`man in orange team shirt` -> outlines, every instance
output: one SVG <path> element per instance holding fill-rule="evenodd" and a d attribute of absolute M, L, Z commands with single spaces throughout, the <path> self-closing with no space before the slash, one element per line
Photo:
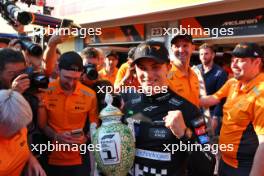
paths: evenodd
<path fill-rule="evenodd" d="M 264 80 L 263 65 L 264 51 L 255 43 L 240 43 L 235 48 L 232 53 L 233 56 L 231 66 L 234 76 L 234 78 L 228 80 L 219 91 L 212 95 L 201 98 L 201 106 L 210 106 L 219 103 L 221 99 L 225 97 L 227 98 L 223 108 L 223 119 L 219 142 L 222 147 L 220 148 L 221 154 L 221 158 L 219 170 L 219 176 L 248 176 L 254 161 L 254 169 L 251 174 L 254 176 L 258 175 L 258 171 L 264 170 L 261 166 L 262 160 L 261 155 L 264 151 L 263 145 L 264 141 Z"/>
<path fill-rule="evenodd" d="M 110 81 L 114 86 L 114 84 L 118 70 L 117 66 L 118 62 L 118 56 L 116 52 L 111 50 L 111 51 L 106 52 L 106 56 L 104 61 L 105 63 L 104 68 L 99 71 L 99 76 L 101 80 L 106 80 Z"/>
<path fill-rule="evenodd" d="M 51 83 L 50 84 L 48 89 L 44 95 L 42 104 L 39 107 L 39 126 L 44 132 L 54 143 L 65 144 L 85 144 L 89 138 L 88 132 L 86 135 L 84 129 L 87 118 L 89 118 L 90 124 L 90 133 L 93 133 L 95 129 L 98 117 L 97 116 L 97 104 L 96 95 L 94 91 L 80 83 L 79 81 L 83 68 L 82 58 L 75 52 L 67 52 L 62 54 L 59 60 L 59 79 Z M 81 156 L 80 151 L 73 150 L 60 151 L 51 151 L 48 161 L 48 168 L 47 172 L 49 176 L 56 176 L 60 175 L 65 176 L 83 176 L 90 172 L 88 161 L 88 158 L 85 154 Z"/>
<path fill-rule="evenodd" d="M 0 160 L 0 176 L 18 176 L 22 174 L 22 170 L 25 170 L 25 175 L 31 175 L 46 176 L 45 171 L 41 167 L 37 160 L 29 150 L 27 139 L 27 125 L 31 122 L 32 118 L 32 111 L 30 106 L 23 96 L 14 90 L 9 89 L 7 90 L 1 90 L 0 93 L 0 153 L 1 151 Z"/>
<path fill-rule="evenodd" d="M 171 61 L 172 67 L 167 77 L 168 79 L 170 88 L 180 95 L 181 96 L 185 98 L 192 103 L 197 106 L 199 106 L 199 81 L 196 74 L 195 73 L 190 67 L 190 61 L 192 53 L 194 49 L 194 46 L 192 42 L 192 36 L 188 35 L 176 35 L 171 41 L 171 48 L 174 55 L 175 56 L 171 58 Z"/>
<path fill-rule="evenodd" d="M 122 64 L 117 73 L 114 86 L 117 90 L 123 86 L 134 86 L 135 88 L 139 86 L 139 84 L 135 73 L 135 69 L 133 65 L 132 67 L 131 64 L 133 60 L 134 54 L 136 47 L 134 47 L 130 49 L 128 53 L 127 62 L 123 64 Z"/>

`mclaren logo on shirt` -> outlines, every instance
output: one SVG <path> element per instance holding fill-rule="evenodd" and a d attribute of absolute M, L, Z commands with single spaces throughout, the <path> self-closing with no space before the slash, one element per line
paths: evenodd
<path fill-rule="evenodd" d="M 152 111 L 154 109 L 158 108 L 158 106 L 151 106 L 144 108 L 143 112 L 144 111 Z"/>

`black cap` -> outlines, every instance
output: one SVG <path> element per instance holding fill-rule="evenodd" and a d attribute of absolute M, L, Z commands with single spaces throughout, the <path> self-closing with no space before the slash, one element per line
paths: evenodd
<path fill-rule="evenodd" d="M 64 53 L 60 56 L 59 61 L 59 69 L 63 69 L 73 71 L 82 72 L 83 70 L 83 64 L 81 56 L 77 53 L 73 51 L 71 51 L 69 52 Z"/>
<path fill-rule="evenodd" d="M 175 44 L 177 40 L 182 39 L 187 41 L 191 43 L 193 43 L 193 39 L 191 35 L 186 34 L 182 35 L 184 34 L 180 34 L 175 36 L 174 36 L 171 41 L 171 45 Z"/>
<path fill-rule="evenodd" d="M 149 58 L 154 60 L 159 63 L 168 63 L 170 62 L 169 58 L 169 54 L 167 49 L 163 43 L 156 41 L 148 41 L 143 43 L 142 43 L 139 45 L 137 47 L 134 54 L 133 64 L 139 60 L 139 59 L 144 58 Z"/>
<path fill-rule="evenodd" d="M 236 57 L 244 58 L 248 57 L 253 58 L 264 58 L 264 52 L 260 47 L 260 46 L 255 43 L 244 42 L 242 43 L 237 44 L 235 48 L 232 52 L 232 55 Z"/>
<path fill-rule="evenodd" d="M 113 56 L 116 58 L 118 58 L 118 54 L 114 51 L 112 50 L 108 50 L 110 51 L 106 51 L 105 54 L 106 57 Z"/>

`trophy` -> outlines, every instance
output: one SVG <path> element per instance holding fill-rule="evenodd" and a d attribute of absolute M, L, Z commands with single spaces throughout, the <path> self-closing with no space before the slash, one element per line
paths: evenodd
<path fill-rule="evenodd" d="M 113 98 L 110 94 L 106 94 L 105 101 L 107 105 L 100 113 L 99 117 L 102 119 L 102 125 L 98 128 L 93 136 L 92 141 L 95 146 L 100 145 L 100 151 L 94 151 L 94 155 L 97 166 L 99 170 L 103 172 L 107 176 L 126 176 L 128 172 L 133 165 L 135 153 L 135 144 L 133 136 L 131 130 L 125 125 L 121 123 L 121 118 L 123 114 L 118 108 L 112 105 Z"/>

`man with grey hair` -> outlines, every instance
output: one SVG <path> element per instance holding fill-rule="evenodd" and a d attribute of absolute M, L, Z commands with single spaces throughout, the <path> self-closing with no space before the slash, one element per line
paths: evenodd
<path fill-rule="evenodd" d="M 27 101 L 24 99 L 22 95 L 17 92 L 13 91 L 11 89 L 7 90 L 1 90 L 0 93 L 0 110 L 1 108 L 0 115 L 0 133 L 1 137 L 2 135 L 6 137 L 11 137 L 16 133 L 22 128 L 25 127 L 31 122 L 32 118 L 32 111 Z"/>
<path fill-rule="evenodd" d="M 30 106 L 21 94 L 10 89 L 8 90 L 0 90 L 0 149 L 1 153 L 0 160 L 0 175 L 21 175 L 23 169 L 26 165 L 26 175 L 31 175 L 46 176 L 45 172 L 40 165 L 36 159 L 31 153 L 27 144 L 27 125 L 31 122 L 32 118 L 32 112 Z"/>

